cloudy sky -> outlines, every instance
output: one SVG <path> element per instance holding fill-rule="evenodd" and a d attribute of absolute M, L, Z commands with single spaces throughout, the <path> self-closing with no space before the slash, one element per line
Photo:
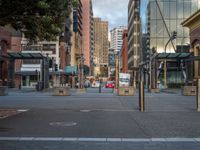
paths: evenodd
<path fill-rule="evenodd" d="M 128 13 L 128 1 L 130 0 L 92 0 L 93 2 L 93 9 L 94 15 L 95 17 L 99 17 L 103 19 L 104 20 L 109 22 L 109 30 L 115 27 L 117 27 L 121 25 L 126 25 L 127 27 Z"/>

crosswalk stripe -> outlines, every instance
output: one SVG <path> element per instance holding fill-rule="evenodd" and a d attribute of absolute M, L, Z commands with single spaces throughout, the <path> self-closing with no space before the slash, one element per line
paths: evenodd
<path fill-rule="evenodd" d="M 0 137 L 0 141 L 63 141 L 83 142 L 200 142 L 200 138 L 92 138 L 74 137 Z"/>

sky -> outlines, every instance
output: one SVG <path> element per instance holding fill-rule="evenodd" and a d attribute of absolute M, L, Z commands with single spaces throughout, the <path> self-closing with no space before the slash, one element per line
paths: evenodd
<path fill-rule="evenodd" d="M 92 0 L 93 4 L 93 7 L 94 17 L 98 17 L 103 18 L 101 19 L 109 22 L 109 30 L 110 30 L 116 27 L 123 25 L 127 26 L 128 18 L 128 1 L 130 0 Z"/>

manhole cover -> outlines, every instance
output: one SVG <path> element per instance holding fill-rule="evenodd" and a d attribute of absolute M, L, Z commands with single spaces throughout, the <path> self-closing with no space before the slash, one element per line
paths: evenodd
<path fill-rule="evenodd" d="M 84 113 L 88 112 L 91 112 L 91 110 L 80 110 L 80 112 L 86 112 Z"/>
<path fill-rule="evenodd" d="M 75 122 L 52 122 L 48 125 L 58 127 L 66 127 L 75 126 L 78 124 Z"/>

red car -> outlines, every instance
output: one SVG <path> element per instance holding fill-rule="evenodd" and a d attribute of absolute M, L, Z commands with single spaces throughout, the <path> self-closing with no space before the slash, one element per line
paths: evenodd
<path fill-rule="evenodd" d="M 114 82 L 112 81 L 108 81 L 105 86 L 107 88 L 114 88 L 115 86 Z"/>

